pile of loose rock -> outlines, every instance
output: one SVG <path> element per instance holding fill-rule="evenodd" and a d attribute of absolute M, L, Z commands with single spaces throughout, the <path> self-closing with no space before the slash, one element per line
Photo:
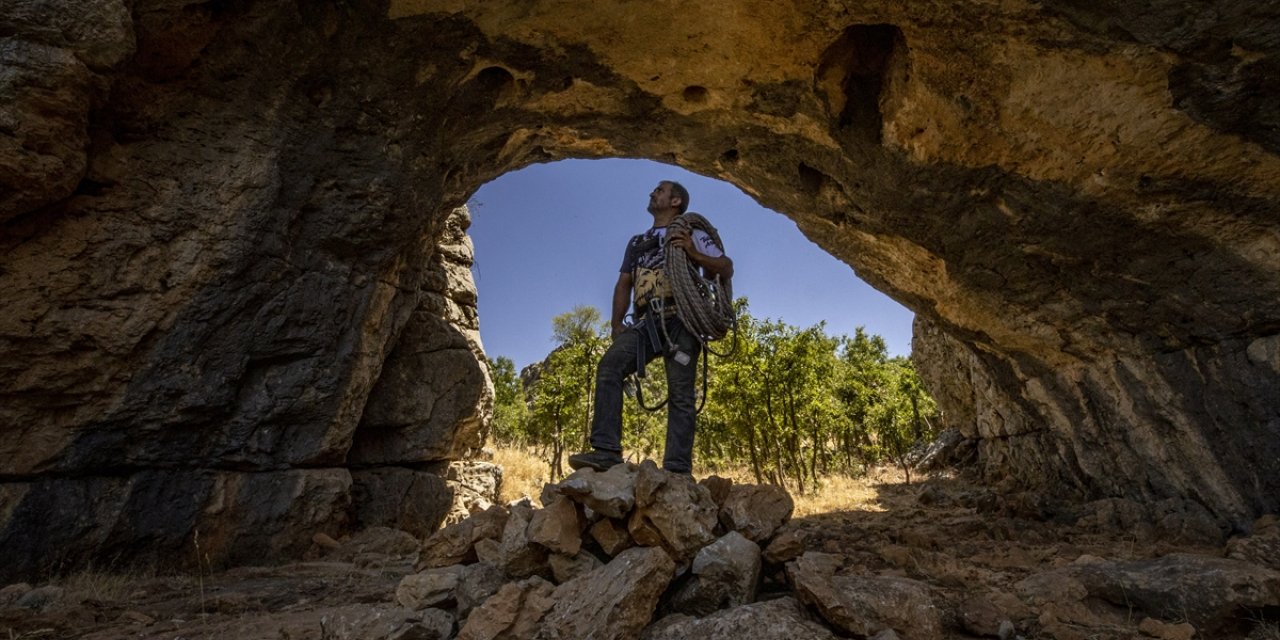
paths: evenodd
<path fill-rule="evenodd" d="M 737 485 L 716 476 L 696 482 L 689 476 L 667 473 L 649 462 L 619 465 L 601 474 L 586 468 L 543 490 L 540 510 L 526 500 L 506 507 L 494 506 L 437 532 L 423 543 L 415 573 L 403 579 L 395 593 L 399 605 L 423 612 L 422 637 L 453 637 L 468 640 L 543 638 L 671 639 L 749 631 L 756 638 L 835 638 L 833 631 L 864 636 L 941 637 L 941 615 L 923 584 L 906 578 L 853 578 L 837 575 L 838 557 L 804 550 L 798 533 L 784 530 L 795 505 L 782 488 L 766 485 Z"/>

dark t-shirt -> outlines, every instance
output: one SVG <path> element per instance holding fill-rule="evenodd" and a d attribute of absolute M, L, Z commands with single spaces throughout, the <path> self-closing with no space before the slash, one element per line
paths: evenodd
<path fill-rule="evenodd" d="M 672 295 L 663 269 L 665 262 L 665 243 L 666 227 L 654 227 L 641 234 L 632 237 L 628 243 L 620 271 L 633 274 L 633 285 L 634 299 L 637 309 L 647 306 L 648 300 L 655 298 L 668 298 Z M 699 252 L 710 257 L 720 257 L 723 253 L 708 234 L 695 228 L 692 233 L 694 245 Z"/>

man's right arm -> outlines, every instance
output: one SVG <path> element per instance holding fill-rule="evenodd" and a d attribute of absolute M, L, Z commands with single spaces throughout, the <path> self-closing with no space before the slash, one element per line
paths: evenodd
<path fill-rule="evenodd" d="M 616 337 L 625 331 L 624 319 L 630 306 L 632 287 L 632 273 L 624 271 L 620 273 L 614 291 L 612 305 L 611 324 L 613 337 Z"/>

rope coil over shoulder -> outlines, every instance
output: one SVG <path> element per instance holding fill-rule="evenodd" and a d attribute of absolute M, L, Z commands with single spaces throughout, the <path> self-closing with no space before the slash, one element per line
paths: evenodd
<path fill-rule="evenodd" d="M 665 265 L 667 278 L 670 285 L 678 316 L 686 328 L 704 342 L 724 338 L 734 326 L 736 321 L 734 310 L 731 282 L 722 280 L 718 275 L 713 279 L 704 278 L 697 266 L 684 251 L 667 244 L 665 248 Z M 707 234 L 723 254 L 724 247 L 716 229 L 706 218 L 696 213 L 688 212 L 676 217 L 668 226 L 668 233 L 677 230 L 686 231 L 692 240 L 693 230 L 700 230 Z"/>

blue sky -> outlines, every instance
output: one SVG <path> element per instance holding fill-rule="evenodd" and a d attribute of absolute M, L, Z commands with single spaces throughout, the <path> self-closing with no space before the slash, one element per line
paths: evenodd
<path fill-rule="evenodd" d="M 569 160 L 531 166 L 502 176 L 478 189 L 469 202 L 474 222 L 469 232 L 475 245 L 475 263 L 472 270 L 478 290 L 481 337 L 489 357 L 510 357 L 519 368 L 540 360 L 553 348 L 551 318 L 578 305 L 595 305 L 607 320 L 612 292 L 627 239 L 651 226 L 652 217 L 646 210 L 649 192 L 662 180 L 677 180 L 690 190 L 691 210 L 703 214 L 716 227 L 735 266 L 734 294 L 748 297 L 752 315 L 806 328 L 826 319 L 828 334 L 853 334 L 858 325 L 884 338 L 892 355 L 909 355 L 913 313 L 858 279 L 853 270 L 808 241 L 789 218 L 763 207 L 733 185 L 672 166 L 645 160 Z"/>

